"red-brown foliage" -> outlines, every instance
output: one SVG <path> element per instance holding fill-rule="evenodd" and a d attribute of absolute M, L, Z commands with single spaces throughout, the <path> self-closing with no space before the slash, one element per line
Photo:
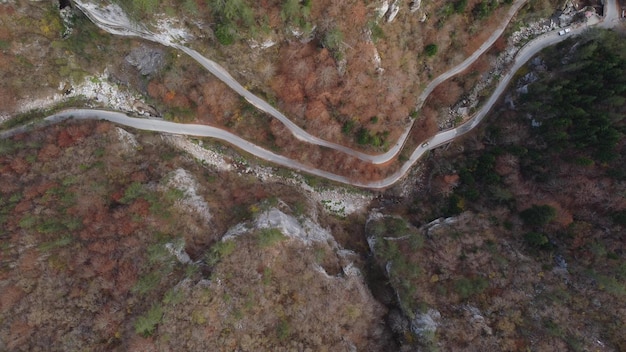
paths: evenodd
<path fill-rule="evenodd" d="M 10 164 L 11 168 L 16 174 L 20 175 L 24 173 L 30 169 L 30 165 L 27 161 L 22 158 L 17 157 L 13 159 Z"/>
<path fill-rule="evenodd" d="M 14 213 L 17 214 L 22 214 L 29 210 L 31 208 L 32 204 L 32 202 L 26 199 L 25 199 L 18 203 L 14 209 Z"/>
<path fill-rule="evenodd" d="M 38 263 L 40 255 L 39 251 L 36 249 L 28 249 L 20 255 L 18 262 L 18 267 L 20 272 L 27 277 L 37 277 L 41 274 L 38 268 Z"/>
<path fill-rule="evenodd" d="M 6 346 L 9 350 L 13 350 L 17 347 L 25 344 L 33 333 L 33 327 L 29 325 L 29 324 L 22 320 L 15 320 L 11 325 L 9 334 L 8 338 L 6 342 Z"/>
<path fill-rule="evenodd" d="M 119 263 L 119 264 L 117 273 L 115 279 L 116 292 L 120 294 L 125 294 L 133 287 L 137 280 L 137 269 L 134 263 L 129 261 L 123 261 Z"/>
<path fill-rule="evenodd" d="M 115 241 L 111 240 L 99 240 L 101 241 L 96 241 L 89 244 L 87 247 L 90 251 L 95 252 L 101 254 L 108 254 L 114 251 L 118 245 Z"/>
<path fill-rule="evenodd" d="M 138 199 L 132 203 L 129 208 L 129 212 L 133 214 L 138 215 L 145 217 L 149 214 L 150 204 L 150 203 L 143 199 Z"/>
<path fill-rule="evenodd" d="M 92 257 L 91 262 L 94 271 L 100 274 L 109 273 L 116 265 L 116 260 L 112 259 L 111 256 L 107 255 L 94 254 Z"/>
<path fill-rule="evenodd" d="M 12 307 L 24 297 L 25 293 L 20 287 L 13 285 L 1 288 L 0 291 L 0 311 L 5 312 L 12 308 Z"/>
<path fill-rule="evenodd" d="M 432 93 L 429 98 L 429 102 L 431 102 L 436 106 L 451 106 L 457 102 L 463 92 L 462 88 L 453 80 L 447 80 L 438 86 Z"/>
<path fill-rule="evenodd" d="M 145 338 L 139 335 L 133 335 L 128 343 L 128 352 L 157 352 L 156 346 L 152 338 Z"/>
<path fill-rule="evenodd" d="M 59 155 L 60 151 L 59 147 L 53 144 L 46 144 L 40 151 L 38 155 L 38 160 L 44 162 L 48 161 L 51 159 L 55 158 Z"/>

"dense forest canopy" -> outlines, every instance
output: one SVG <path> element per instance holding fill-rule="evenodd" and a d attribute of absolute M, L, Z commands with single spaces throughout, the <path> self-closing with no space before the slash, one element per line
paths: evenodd
<path fill-rule="evenodd" d="M 537 130 L 546 143 L 545 148 L 557 153 L 568 149 L 579 157 L 586 157 L 599 162 L 606 162 L 616 159 L 618 155 L 616 148 L 624 127 L 622 121 L 625 115 L 626 87 L 626 43 L 617 33 L 608 31 L 590 31 L 583 39 L 563 55 L 559 48 L 553 48 L 548 55 L 548 70 L 543 77 L 530 85 L 528 94 L 524 95 L 522 108 L 542 124 Z"/>

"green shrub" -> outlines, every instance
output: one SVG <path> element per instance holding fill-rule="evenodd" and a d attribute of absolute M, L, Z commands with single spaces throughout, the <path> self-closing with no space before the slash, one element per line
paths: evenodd
<path fill-rule="evenodd" d="M 219 261 L 234 252 L 236 246 L 236 242 L 232 240 L 225 241 L 220 241 L 214 244 L 209 251 L 205 256 L 205 260 L 208 266 L 212 266 L 216 265 Z"/>
<path fill-rule="evenodd" d="M 144 315 L 138 317 L 134 325 L 135 331 L 136 333 L 141 335 L 147 337 L 153 334 L 157 326 L 160 322 L 163 315 L 163 311 L 160 305 L 153 305 L 148 312 Z"/>
<path fill-rule="evenodd" d="M 172 288 L 166 292 L 162 300 L 164 304 L 169 305 L 174 305 L 174 306 L 180 303 L 184 300 L 184 294 L 182 290 L 176 288 Z"/>
<path fill-rule="evenodd" d="M 428 44 L 424 49 L 425 54 L 429 57 L 432 57 L 436 55 L 438 51 L 438 46 L 435 44 Z"/>
<path fill-rule="evenodd" d="M 467 6 L 467 0 L 460 0 L 454 3 L 454 12 L 458 14 L 463 13 L 465 10 Z"/>
<path fill-rule="evenodd" d="M 56 240 L 40 244 L 39 247 L 40 251 L 45 252 L 54 249 L 70 245 L 73 241 L 74 240 L 72 236 L 67 235 Z"/>
<path fill-rule="evenodd" d="M 467 278 L 463 277 L 456 281 L 454 285 L 455 290 L 460 297 L 465 300 L 473 296 L 481 293 L 488 288 L 489 284 L 488 280 L 484 278 L 480 277 L 472 278 Z"/>
<path fill-rule="evenodd" d="M 287 339 L 290 335 L 291 333 L 291 329 L 288 321 L 284 319 L 282 319 L 278 325 L 276 329 L 277 335 L 279 339 L 279 340 L 283 341 Z"/>
<path fill-rule="evenodd" d="M 142 184 L 138 182 L 134 182 L 128 186 L 125 191 L 123 196 L 120 200 L 120 203 L 127 204 L 131 203 L 138 198 L 144 195 L 146 193 Z"/>
<path fill-rule="evenodd" d="M 132 292 L 138 294 L 143 295 L 151 291 L 157 287 L 161 280 L 161 274 L 155 271 L 141 277 L 132 288 Z"/>
<path fill-rule="evenodd" d="M 355 124 L 354 120 L 349 120 L 345 122 L 342 127 L 342 133 L 346 135 L 350 134 L 352 131 L 355 125 Z"/>
<path fill-rule="evenodd" d="M 446 216 L 452 216 L 460 214 L 465 210 L 465 199 L 456 194 L 452 194 L 448 199 L 447 202 L 444 212 Z"/>
<path fill-rule="evenodd" d="M 486 18 L 490 16 L 497 7 L 498 5 L 498 0 L 484 0 L 479 3 L 475 5 L 472 11 L 473 15 L 474 15 L 475 19 L 481 20 Z"/>
<path fill-rule="evenodd" d="M 289 21 L 294 19 L 299 16 L 300 8 L 300 1 L 298 0 L 286 0 L 283 4 L 281 11 L 281 18 L 285 21 Z"/>
<path fill-rule="evenodd" d="M 28 230 L 28 229 L 32 229 L 36 224 L 37 223 L 37 219 L 34 215 L 30 214 L 28 214 L 23 217 L 20 220 L 18 224 L 20 228 Z"/>
<path fill-rule="evenodd" d="M 536 248 L 543 249 L 547 249 L 549 246 L 549 240 L 548 238 L 545 234 L 536 232 L 529 232 L 525 234 L 524 235 L 524 241 L 529 245 Z"/>
<path fill-rule="evenodd" d="M 339 61 L 343 58 L 343 54 L 341 50 L 341 45 L 343 42 L 343 34 L 336 26 L 326 32 L 324 36 L 321 41 L 323 46 L 331 52 L 335 60 Z"/>
<path fill-rule="evenodd" d="M 376 21 L 372 20 L 368 22 L 368 26 L 371 32 L 372 40 L 375 43 L 379 39 L 384 38 L 384 32 L 382 28 L 378 25 Z"/>
<path fill-rule="evenodd" d="M 343 34 L 336 26 L 328 31 L 326 33 L 322 41 L 322 45 L 330 51 L 334 51 L 340 49 L 340 46 L 343 41 Z"/>
<path fill-rule="evenodd" d="M 535 226 L 543 226 L 547 224 L 553 220 L 556 216 L 556 209 L 548 205 L 534 205 L 530 208 L 526 209 L 519 214 L 526 225 Z"/>
<path fill-rule="evenodd" d="M 217 39 L 220 44 L 225 45 L 230 45 L 234 43 L 235 39 L 235 32 L 230 25 L 226 24 L 218 24 L 215 33 Z"/>
<path fill-rule="evenodd" d="M 261 248 L 269 247 L 279 242 L 283 241 L 286 237 L 280 230 L 273 228 L 269 229 L 261 229 L 258 235 L 258 243 Z"/>

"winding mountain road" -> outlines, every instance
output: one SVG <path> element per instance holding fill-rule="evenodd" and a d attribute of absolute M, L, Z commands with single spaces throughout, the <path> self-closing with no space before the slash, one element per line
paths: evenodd
<path fill-rule="evenodd" d="M 382 180 L 367 182 L 357 182 L 343 176 L 317 169 L 283 156 L 273 153 L 229 132 L 211 126 L 175 123 L 161 120 L 132 118 L 123 113 L 102 110 L 82 109 L 66 110 L 46 118 L 47 123 L 56 123 L 70 118 L 79 119 L 101 119 L 139 129 L 178 134 L 210 137 L 222 140 L 258 157 L 277 164 L 338 182 L 364 188 L 381 189 L 391 186 L 404 176 L 417 160 L 427 151 L 449 142 L 466 133 L 480 123 L 502 94 L 519 68 L 542 49 L 564 40 L 568 37 L 582 33 L 587 26 L 573 28 L 568 36 L 560 36 L 554 31 L 540 36 L 530 42 L 518 52 L 513 65 L 501 79 L 491 96 L 479 111 L 465 124 L 439 133 L 415 149 L 407 161 L 392 175 Z M 305 132 L 267 103 L 250 93 L 238 83 L 219 65 L 205 58 L 194 50 L 161 38 L 145 30 L 136 28 L 128 22 L 119 22 L 119 15 L 115 21 L 110 20 L 100 11 L 96 16 L 92 11 L 98 6 L 75 0 L 75 4 L 82 10 L 97 24 L 113 34 L 138 36 L 176 48 L 188 54 L 260 109 L 269 113 L 286 124 L 298 139 L 342 151 L 348 154 L 373 163 L 387 162 L 397 154 L 408 136 L 408 128 L 401 142 L 397 143 L 397 150 L 389 156 L 391 150 L 384 154 L 372 155 L 361 153 L 340 145 L 319 139 Z M 462 71 L 474 62 L 478 56 L 488 49 L 499 36 L 507 25 L 503 25 L 491 43 L 487 42 L 475 53 L 459 65 L 435 79 L 420 96 L 420 106 L 433 89 L 446 79 Z M 606 15 L 600 26 L 606 28 L 612 28 L 620 23 L 616 0 L 609 0 L 605 8 Z M 507 22 L 512 17 L 511 10 L 516 11 L 526 2 L 521 0 L 514 3 L 519 7 L 512 6 Z"/>
<path fill-rule="evenodd" d="M 75 5 L 94 23 L 102 29 L 112 34 L 126 36 L 135 36 L 180 50 L 188 55 L 258 109 L 267 113 L 282 122 L 298 140 L 336 150 L 370 163 L 377 164 L 384 164 L 393 159 L 400 151 L 407 140 L 414 121 L 409 124 L 393 146 L 383 154 L 367 154 L 333 142 L 328 141 L 312 135 L 304 130 L 275 108 L 262 99 L 251 93 L 238 82 L 219 64 L 205 57 L 195 50 L 179 44 L 174 40 L 166 36 L 156 34 L 130 21 L 120 8 L 112 5 L 106 6 L 101 6 L 82 0 L 74 0 Z M 515 0 L 502 23 L 481 46 L 480 48 L 462 62 L 434 79 L 425 89 L 419 97 L 416 109 L 420 109 L 427 96 L 442 82 L 468 68 L 485 52 L 489 49 L 502 34 L 510 21 L 517 12 L 528 0 Z"/>

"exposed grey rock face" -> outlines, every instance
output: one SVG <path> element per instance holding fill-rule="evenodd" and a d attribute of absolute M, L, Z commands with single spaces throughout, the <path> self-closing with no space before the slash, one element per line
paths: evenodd
<path fill-rule="evenodd" d="M 433 336 L 437 329 L 440 324 L 441 318 L 440 312 L 434 309 L 429 309 L 427 313 L 423 314 L 417 314 L 411 323 L 411 329 L 413 333 L 425 339 Z"/>
<path fill-rule="evenodd" d="M 154 74 L 162 68 L 165 62 L 163 50 L 148 47 L 142 45 L 132 50 L 124 59 L 131 65 L 137 68 L 141 74 L 145 76 Z"/>
<path fill-rule="evenodd" d="M 308 218 L 298 219 L 292 216 L 286 214 L 276 208 L 272 208 L 259 214 L 253 223 L 245 223 L 239 224 L 229 229 L 222 239 L 224 241 L 257 229 L 272 228 L 279 229 L 285 236 L 298 239 L 308 245 L 315 242 L 330 243 L 334 243 L 334 239 L 331 234 L 317 223 Z"/>
<path fill-rule="evenodd" d="M 421 6 L 421 0 L 412 0 L 410 4 L 410 12 L 413 13 L 417 11 Z"/>

